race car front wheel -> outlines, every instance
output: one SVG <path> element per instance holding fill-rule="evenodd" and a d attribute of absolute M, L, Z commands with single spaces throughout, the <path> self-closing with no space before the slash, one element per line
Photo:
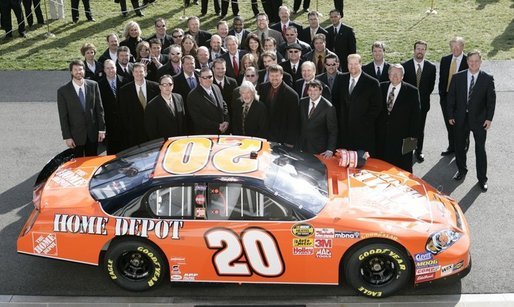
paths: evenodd
<path fill-rule="evenodd" d="M 110 279 L 122 288 L 133 291 L 142 291 L 154 288 L 160 284 L 167 274 L 167 264 L 160 250 L 159 250 L 151 244 L 142 240 L 132 240 L 126 239 L 115 243 L 107 250 L 104 260 L 104 267 Z"/>
<path fill-rule="evenodd" d="M 395 293 L 404 287 L 409 280 L 412 272 L 412 265 L 406 253 L 401 249 L 393 245 L 385 243 L 372 243 L 358 248 L 348 257 L 344 267 L 344 272 L 347 282 L 351 286 L 358 292 L 363 295 L 376 298 L 389 296 Z"/>

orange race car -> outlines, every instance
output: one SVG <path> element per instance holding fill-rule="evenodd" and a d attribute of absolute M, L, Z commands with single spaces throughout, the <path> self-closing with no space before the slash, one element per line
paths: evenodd
<path fill-rule="evenodd" d="M 342 167 L 353 161 L 342 162 L 348 155 L 327 159 L 294 151 L 263 139 L 234 136 L 190 136 L 146 143 L 117 155 L 74 159 L 65 152 L 57 156 L 43 169 L 36 182 L 33 201 L 35 208 L 22 230 L 17 242 L 18 252 L 27 254 L 102 266 L 111 280 L 125 289 L 139 291 L 155 287 L 166 278 L 178 282 L 204 282 L 336 284 L 344 280 L 359 293 L 372 297 L 384 297 L 395 293 L 410 282 L 415 284 L 453 276 L 465 276 L 471 267 L 470 251 L 470 231 L 463 213 L 454 200 L 440 193 L 421 180 L 382 161 L 369 159 L 363 167 Z"/>

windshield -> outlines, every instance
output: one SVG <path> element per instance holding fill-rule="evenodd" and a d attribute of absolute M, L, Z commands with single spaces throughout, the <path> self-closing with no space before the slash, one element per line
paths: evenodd
<path fill-rule="evenodd" d="M 265 186 L 279 196 L 287 200 L 299 208 L 305 210 L 314 214 L 318 214 L 324 207 L 328 199 L 328 193 L 326 167 L 314 156 L 297 152 L 291 151 L 280 145 L 272 146 L 272 163 L 267 171 L 264 181 Z"/>
<path fill-rule="evenodd" d="M 146 143 L 136 148 L 124 152 L 119 156 L 101 166 L 95 173 L 92 178 L 90 185 L 91 194 L 95 199 L 100 200 L 107 199 L 123 193 L 130 190 L 135 187 L 148 181 L 153 173 L 155 166 L 163 141 Z"/>

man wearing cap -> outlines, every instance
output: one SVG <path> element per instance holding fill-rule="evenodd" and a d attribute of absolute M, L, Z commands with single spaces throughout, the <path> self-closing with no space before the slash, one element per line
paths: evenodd
<path fill-rule="evenodd" d="M 289 73 L 292 77 L 293 83 L 302 78 L 301 71 L 301 65 L 305 61 L 301 59 L 301 55 L 302 47 L 298 44 L 294 43 L 286 47 L 286 53 L 288 53 L 288 60 L 279 64 L 284 70 L 284 72 Z"/>

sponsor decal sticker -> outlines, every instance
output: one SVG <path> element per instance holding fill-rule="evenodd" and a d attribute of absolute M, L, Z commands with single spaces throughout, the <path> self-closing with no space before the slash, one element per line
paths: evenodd
<path fill-rule="evenodd" d="M 313 235 L 314 233 L 314 229 L 312 225 L 308 224 L 300 223 L 302 224 L 297 224 L 293 225 L 292 230 L 291 230 L 293 235 L 297 237 L 308 237 Z"/>
<path fill-rule="evenodd" d="M 364 294 L 368 296 L 376 297 L 380 297 L 382 296 L 382 292 L 378 291 L 372 291 L 365 288 L 361 286 L 361 287 L 358 288 L 358 292 L 359 291 Z"/>
<path fill-rule="evenodd" d="M 319 248 L 332 248 L 333 244 L 332 243 L 332 239 L 320 239 L 316 238 L 314 241 L 314 247 Z"/>
<path fill-rule="evenodd" d="M 322 248 L 323 249 L 318 249 L 316 252 L 316 258 L 331 258 L 332 256 L 331 250 L 330 249 Z"/>
<path fill-rule="evenodd" d="M 428 260 L 432 260 L 433 258 L 433 254 L 429 252 L 425 253 L 420 253 L 415 255 L 415 260 L 416 262 L 420 262 Z"/>
<path fill-rule="evenodd" d="M 464 260 L 459 261 L 458 263 L 454 264 L 453 268 L 453 272 L 454 271 L 460 270 L 463 266 L 464 264 Z"/>
<path fill-rule="evenodd" d="M 195 217 L 200 218 L 205 218 L 205 212 L 206 212 L 205 208 L 201 207 L 203 208 L 195 208 Z"/>
<path fill-rule="evenodd" d="M 49 185 L 48 183 L 48 188 L 66 188 L 83 187 L 87 186 L 87 180 L 90 176 L 93 168 L 87 170 L 87 172 L 82 169 L 61 169 L 56 171 L 54 175 L 50 180 Z"/>
<path fill-rule="evenodd" d="M 204 205 L 205 203 L 205 196 L 202 194 L 198 194 L 200 195 L 196 195 L 195 199 L 195 203 L 199 205 Z"/>
<path fill-rule="evenodd" d="M 172 265 L 172 273 L 174 274 L 178 274 L 182 273 L 180 271 L 180 265 Z"/>
<path fill-rule="evenodd" d="M 428 273 L 430 274 L 425 274 L 417 276 L 416 275 L 415 281 L 416 283 L 423 282 L 427 281 L 432 280 L 435 278 L 435 273 Z"/>
<path fill-rule="evenodd" d="M 315 228 L 315 237 L 318 238 L 325 238 L 329 239 L 334 238 L 334 228 Z"/>
<path fill-rule="evenodd" d="M 196 279 L 198 275 L 198 273 L 185 273 L 183 277 L 183 280 L 186 281 L 192 281 L 196 280 Z"/>
<path fill-rule="evenodd" d="M 334 236 L 335 238 L 346 239 L 359 239 L 360 237 L 360 232 L 354 231 L 335 231 Z"/>
<path fill-rule="evenodd" d="M 381 233 L 383 232 L 378 233 L 374 232 L 375 233 L 367 233 L 363 234 L 363 239 L 379 237 L 382 238 L 392 239 L 390 240 L 398 241 L 398 237 L 394 235 L 386 233 Z"/>
<path fill-rule="evenodd" d="M 174 280 L 181 280 L 182 278 L 182 276 L 177 274 L 173 274 L 172 276 L 171 274 L 171 279 Z"/>
<path fill-rule="evenodd" d="M 293 255 L 314 255 L 314 248 L 312 247 L 293 247 Z"/>
<path fill-rule="evenodd" d="M 449 264 L 451 265 L 442 266 L 441 269 L 441 276 L 445 276 L 451 274 L 453 271 L 453 264 Z"/>
<path fill-rule="evenodd" d="M 57 256 L 58 253 L 57 248 L 57 239 L 55 234 L 51 233 L 39 233 L 35 232 L 32 234 L 33 238 L 33 249 L 36 254 L 51 256 Z"/>
<path fill-rule="evenodd" d="M 313 247 L 314 245 L 314 239 L 310 238 L 294 238 L 293 241 L 293 247 Z"/>
<path fill-rule="evenodd" d="M 428 260 L 416 262 L 416 268 L 430 267 L 437 266 L 439 263 L 437 259 L 431 259 L 433 260 Z"/>
<path fill-rule="evenodd" d="M 440 270 L 440 266 L 435 266 L 433 267 L 429 267 L 416 269 L 416 275 L 421 275 L 425 274 L 434 273 Z"/>

